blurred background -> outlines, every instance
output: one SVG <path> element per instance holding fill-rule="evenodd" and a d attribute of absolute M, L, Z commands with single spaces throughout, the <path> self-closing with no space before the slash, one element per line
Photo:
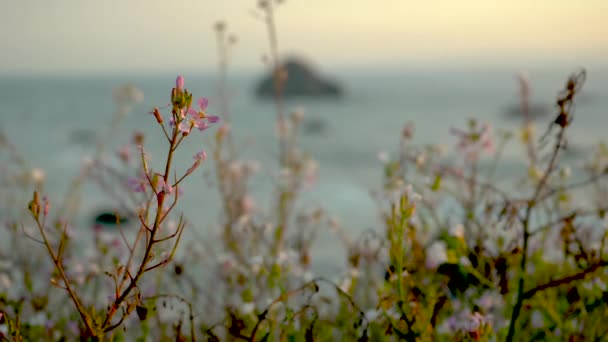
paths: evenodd
<path fill-rule="evenodd" d="M 602 0 L 572 1 L 551 0 L 469 1 L 338 0 L 290 0 L 277 7 L 276 16 L 280 55 L 302 57 L 322 78 L 339 85 L 341 97 L 297 97 L 287 100 L 287 109 L 304 108 L 306 118 L 301 145 L 320 161 L 316 184 L 307 190 L 299 204 L 304 208 L 322 205 L 333 215 L 339 217 L 348 231 L 358 232 L 376 225 L 376 210 L 369 191 L 381 185 L 382 167 L 377 154 L 383 151 L 395 156 L 403 124 L 411 121 L 416 124 L 415 142 L 452 145 L 458 140 L 449 134 L 450 126 L 463 127 L 471 116 L 512 131 L 521 126 L 522 120 L 517 114 L 519 90 L 516 75 L 525 72 L 531 83 L 531 102 L 539 113 L 537 121 L 541 130 L 551 121 L 554 100 L 569 74 L 581 66 L 588 70 L 587 84 L 577 105 L 577 118 L 570 133 L 573 149 L 581 155 L 605 136 L 608 125 L 608 19 L 608 2 Z M 116 109 L 111 91 L 126 82 L 144 91 L 143 101 L 135 105 L 106 147 L 107 160 L 112 160 L 121 146 L 129 143 L 134 130 L 147 134 L 146 146 L 152 156 L 161 156 L 165 148 L 155 121 L 148 113 L 152 107 L 166 105 L 177 74 L 185 75 L 187 87 L 196 95 L 210 98 L 210 113 L 223 116 L 218 107 L 217 45 L 213 26 L 221 19 L 238 41 L 230 51 L 227 88 L 234 131 L 244 158 L 258 160 L 263 167 L 252 185 L 260 207 L 269 207 L 273 181 L 277 176 L 276 166 L 275 113 L 273 103 L 256 97 L 255 88 L 270 69 L 263 61 L 268 50 L 267 32 L 254 0 L 196 0 L 172 1 L 146 0 L 89 2 L 73 0 L 27 1 L 0 0 L 0 129 L 32 168 L 45 170 L 45 191 L 52 196 L 66 194 L 70 183 L 94 151 L 97 135 L 106 133 Z M 209 176 L 189 178 L 181 207 L 199 231 L 217 233 L 218 197 Z M 93 184 L 85 186 L 75 227 L 89 228 L 91 215 L 101 208 L 112 207 L 112 200 Z M 181 161 L 185 168 L 195 151 L 209 147 L 209 137 L 195 137 L 184 148 Z M 519 164 L 523 149 L 515 144 L 506 150 L 503 173 L 510 174 Z M 341 254 L 329 239 L 319 241 L 317 248 L 321 257 Z"/>

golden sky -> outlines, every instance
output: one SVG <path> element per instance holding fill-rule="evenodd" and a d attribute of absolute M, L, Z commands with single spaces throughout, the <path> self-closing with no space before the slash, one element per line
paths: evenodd
<path fill-rule="evenodd" d="M 321 65 L 336 66 L 381 66 L 392 65 L 437 66 L 518 63 L 554 64 L 565 63 L 586 64 L 591 62 L 606 65 L 604 61 L 608 50 L 608 0 L 425 0 L 288 0 L 276 11 L 281 49 L 284 53 L 299 52 L 311 57 Z M 260 67 L 260 56 L 266 51 L 267 41 L 262 23 L 253 17 L 256 0 L 22 0 L 18 1 L 0 0 L 0 72 L 67 72 L 121 70 L 148 70 L 171 71 L 182 69 L 211 69 L 215 64 L 215 43 L 211 26 L 219 19 L 224 20 L 240 40 L 234 52 L 233 63 L 236 68 L 254 69 Z"/>

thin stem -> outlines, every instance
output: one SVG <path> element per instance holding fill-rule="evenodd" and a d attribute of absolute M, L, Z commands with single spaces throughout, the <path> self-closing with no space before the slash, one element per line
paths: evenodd
<path fill-rule="evenodd" d="M 60 260 L 55 254 L 47 237 L 43 227 L 38 217 L 35 217 L 36 224 L 44 241 L 44 244 L 55 265 L 55 266 L 63 281 L 66 289 L 72 301 L 75 305 L 83 322 L 84 323 L 88 333 L 93 336 L 95 336 L 95 332 L 88 317 L 85 312 L 86 312 L 80 301 L 71 286 L 67 276 L 66 275 Z"/>
<path fill-rule="evenodd" d="M 562 126 L 558 134 L 557 141 L 555 146 L 545 173 L 539 182 L 532 197 L 529 201 L 526 210 L 524 219 L 522 220 L 523 232 L 523 241 L 522 258 L 520 262 L 520 272 L 518 284 L 517 299 L 512 314 L 509 327 L 508 334 L 506 339 L 508 342 L 513 341 L 515 330 L 516 322 L 519 316 L 523 303 L 525 299 L 524 295 L 525 279 L 530 232 L 529 228 L 531 216 L 533 210 L 537 204 L 541 193 L 555 167 L 558 154 L 561 149 L 565 133 L 565 127 Z"/>
<path fill-rule="evenodd" d="M 154 224 L 139 268 L 127 287 L 120 296 L 116 298 L 107 314 L 103 324 L 104 327 L 108 327 L 112 318 L 120 305 L 137 285 L 137 283 L 145 271 L 151 255 L 152 246 L 155 244 L 154 238 L 160 226 L 164 201 L 166 197 L 164 191 L 157 194 L 157 209 Z M 176 124 L 168 151 L 168 154 L 163 178 L 166 184 L 169 178 L 171 165 L 173 157 L 174 149 L 177 139 L 178 133 L 177 124 Z"/>

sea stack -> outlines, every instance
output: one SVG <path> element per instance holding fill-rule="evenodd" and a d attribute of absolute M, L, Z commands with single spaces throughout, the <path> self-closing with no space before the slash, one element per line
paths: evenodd
<path fill-rule="evenodd" d="M 321 97 L 336 98 L 342 96 L 343 91 L 338 82 L 322 77 L 316 69 L 309 63 L 300 58 L 292 57 L 284 61 L 280 66 L 282 77 L 285 77 L 284 83 L 282 87 L 282 94 L 284 98 L 297 97 Z M 255 90 L 255 94 L 261 98 L 271 98 L 275 96 L 275 86 L 272 72 L 270 72 L 260 80 Z"/>

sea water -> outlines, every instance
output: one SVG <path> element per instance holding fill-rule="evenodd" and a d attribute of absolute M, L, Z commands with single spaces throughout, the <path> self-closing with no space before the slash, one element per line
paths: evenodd
<path fill-rule="evenodd" d="M 319 162 L 318 176 L 314 185 L 304 191 L 298 205 L 304 209 L 322 206 L 329 214 L 338 218 L 346 232 L 354 236 L 365 229 L 379 229 L 378 210 L 369 190 L 380 188 L 383 171 L 377 155 L 382 151 L 396 157 L 402 127 L 408 122 L 415 123 L 415 142 L 421 144 L 431 143 L 453 146 L 457 138 L 449 134 L 450 127 L 465 127 L 469 117 L 491 123 L 494 127 L 515 130 L 522 122 L 504 115 L 507 108 L 518 105 L 518 88 L 514 70 L 406 71 L 388 73 L 360 70 L 334 73 L 335 78 L 344 86 L 345 96 L 339 99 L 294 99 L 286 102 L 286 110 L 303 108 L 307 122 L 316 121 L 322 130 L 303 134 L 299 140 L 303 149 L 311 153 Z M 111 91 L 115 87 L 129 82 L 144 91 L 144 101 L 134 106 L 117 131 L 108 139 L 107 154 L 113 158 L 119 146 L 130 143 L 132 131 L 145 132 L 145 147 L 158 169 L 166 152 L 166 142 L 153 117 L 149 113 L 152 107 L 167 104 L 175 76 L 159 74 L 119 75 L 114 74 L 61 77 L 0 77 L 0 127 L 30 167 L 45 170 L 45 192 L 57 202 L 67 193 L 70 182 L 79 174 L 85 161 L 94 153 L 96 136 L 105 133 L 115 109 Z M 228 77 L 231 121 L 237 148 L 243 158 L 259 161 L 262 168 L 251 184 L 259 208 L 268 208 L 272 206 L 273 185 L 277 175 L 276 111 L 273 102 L 260 100 L 253 95 L 254 86 L 260 75 L 256 73 L 241 73 Z M 583 157 L 591 152 L 593 145 L 604 138 L 608 125 L 608 72 L 588 70 L 587 82 L 576 104 L 575 122 L 568 134 L 570 143 Z M 217 191 L 212 182 L 212 167 L 210 158 L 184 185 L 184 194 L 178 207 L 191 224 L 190 228 L 205 239 L 217 239 L 220 207 Z M 544 105 L 553 113 L 555 99 L 572 69 L 544 70 L 530 71 L 532 102 Z M 92 216 L 99 210 L 115 206 L 113 199 L 92 182 L 83 188 L 79 213 L 72 221 L 73 228 L 84 233 L 92 228 Z M 184 73 L 187 88 L 196 95 L 210 98 L 209 113 L 223 116 L 219 111 L 215 73 Z M 313 250 L 316 262 L 343 263 L 344 248 L 337 237 L 323 231 Z M 202 149 L 211 150 L 209 143 L 214 127 L 202 134 L 193 133 L 178 154 L 177 165 L 186 170 L 194 153 Z M 512 169 L 525 176 L 523 148 L 512 143 L 504 152 L 503 174 L 512 175 Z M 538 120 L 538 130 L 544 130 L 554 113 Z"/>

